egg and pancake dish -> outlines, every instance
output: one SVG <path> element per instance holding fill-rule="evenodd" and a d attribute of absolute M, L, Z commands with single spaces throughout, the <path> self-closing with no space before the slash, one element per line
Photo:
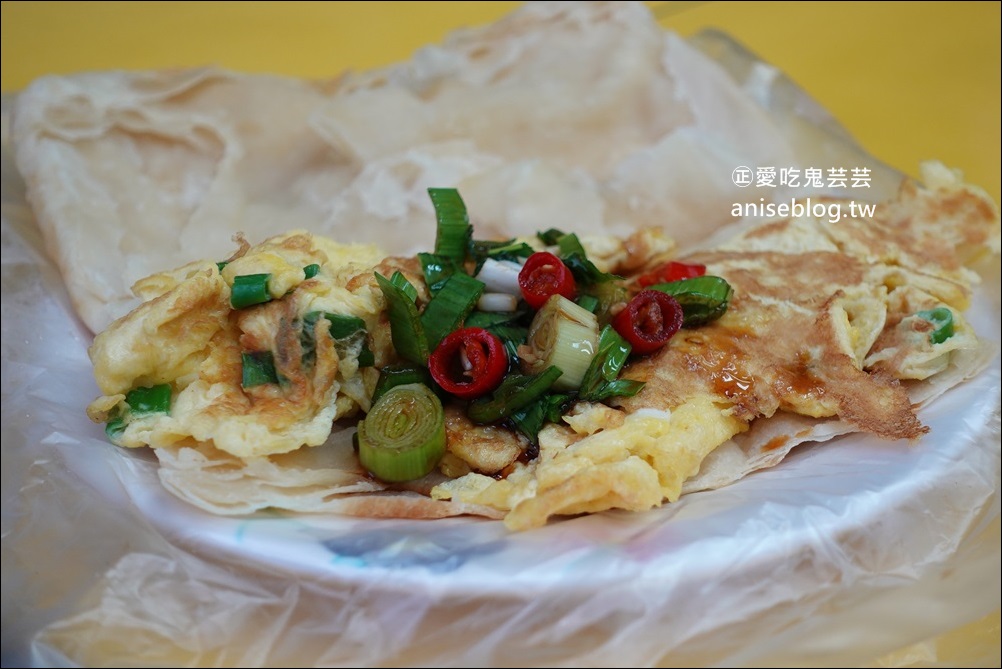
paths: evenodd
<path fill-rule="evenodd" d="M 660 27 L 642 2 L 530 3 L 492 25 L 460 30 L 402 63 L 319 82 L 241 73 L 215 68 L 146 72 L 101 72 L 39 79 L 17 97 L 9 126 L 19 170 L 49 254 L 60 269 L 76 314 L 95 337 L 89 350 L 99 394 L 86 411 L 118 447 L 153 449 L 161 483 L 176 496 L 215 514 L 246 514 L 265 509 L 371 517 L 436 518 L 468 514 L 500 519 L 513 531 L 543 526 L 552 518 L 611 510 L 644 511 L 692 492 L 718 488 L 780 462 L 795 446 L 855 432 L 922 444 L 921 406 L 987 367 L 996 350 L 964 318 L 980 275 L 973 268 L 1000 253 L 999 213 L 991 198 L 939 163 L 924 164 L 920 184 L 878 163 L 824 121 L 826 114 L 767 63 L 750 68 Z M 735 219 L 731 207 L 748 196 L 729 177 L 736 166 L 865 166 L 873 188 L 782 192 L 815 202 L 800 215 Z M 843 215 L 864 199 L 876 205 L 866 216 Z"/>
<path fill-rule="evenodd" d="M 925 187 L 906 181 L 897 200 L 878 205 L 872 218 L 848 218 L 836 224 L 808 215 L 758 223 L 719 244 L 677 258 L 673 242 L 659 231 L 644 229 L 623 240 L 556 234 L 565 244 L 546 244 L 547 237 L 468 242 L 468 248 L 520 249 L 523 258 L 501 261 L 464 252 L 449 282 L 475 283 L 473 295 L 436 344 L 430 337 L 447 289 L 433 293 L 440 264 L 418 257 L 384 257 L 375 247 L 344 244 L 305 232 L 290 232 L 253 245 L 242 239 L 231 258 L 203 260 L 140 280 L 133 288 L 144 303 L 97 335 L 89 351 L 102 395 L 87 408 L 92 419 L 107 424 L 113 442 L 126 447 L 152 446 L 165 464 L 164 484 L 190 501 L 215 511 L 246 512 L 246 501 L 277 508 L 328 508 L 351 514 L 429 517 L 470 513 L 502 518 L 511 530 L 542 526 L 550 517 L 615 510 L 645 511 L 695 489 L 725 485 L 756 469 L 776 464 L 796 444 L 811 439 L 820 425 L 828 436 L 857 430 L 889 439 L 917 439 L 927 431 L 915 413 L 917 403 L 983 367 L 994 349 L 980 340 L 963 317 L 977 276 L 965 266 L 998 248 L 999 218 L 993 203 L 940 165 L 928 165 Z M 676 296 L 686 320 L 654 351 L 638 354 L 629 350 L 619 370 L 588 386 L 610 337 L 621 347 L 632 335 L 620 315 L 652 290 Z M 542 306 L 528 307 L 533 289 L 483 291 L 497 280 L 488 268 L 524 275 L 539 255 L 573 267 L 584 260 L 603 278 L 576 291 L 576 302 L 550 294 Z M 432 465 L 411 475 L 384 460 L 364 466 L 375 405 L 412 390 L 392 408 L 386 429 L 390 451 L 429 420 L 445 449 L 421 452 Z M 435 365 L 451 335 L 486 331 L 505 343 L 502 376 L 470 397 L 461 388 L 479 383 L 481 347 L 467 340 L 458 369 L 438 377 Z M 521 389 L 545 375 L 547 355 L 579 378 L 524 397 L 502 389 L 509 379 Z M 387 277 L 414 291 L 408 302 L 426 326 L 415 335 L 394 311 L 401 302 Z M 632 327 L 656 331 L 672 318 L 669 308 L 651 305 Z M 247 276 L 268 277 L 266 292 L 241 305 Z M 565 313 L 583 329 L 537 341 Z M 284 469 L 288 481 L 247 482 L 248 472 Z M 577 351 L 584 361 L 577 373 L 547 345 Z M 405 337 L 427 337 L 425 358 L 401 350 Z M 169 398 L 161 408 L 133 398 L 157 388 Z M 664 282 L 666 268 L 695 268 L 698 275 Z M 324 450 L 321 467 L 297 458 L 298 451 Z M 715 304 L 704 285 L 710 278 L 725 289 Z M 359 443 L 340 437 L 361 420 Z M 422 393 L 440 406 L 414 408 Z M 581 248 L 559 259 L 572 236 Z M 510 296 L 501 308 L 491 307 L 489 296 Z M 527 429 L 533 409 L 541 413 L 537 426 Z M 390 381 L 401 369 L 410 374 L 401 384 Z M 569 302 L 556 317 L 551 308 L 557 301 Z M 239 501 L 248 484 L 259 490 Z"/>

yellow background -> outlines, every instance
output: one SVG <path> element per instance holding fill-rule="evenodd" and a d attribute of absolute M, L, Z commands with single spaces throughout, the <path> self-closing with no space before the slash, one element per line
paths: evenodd
<path fill-rule="evenodd" d="M 908 173 L 916 174 L 919 161 L 935 158 L 963 170 L 969 181 L 982 186 L 998 201 L 1000 197 L 1000 96 L 1000 2 L 848 3 L 651 2 L 663 25 L 686 36 L 708 26 L 722 29 L 762 58 L 778 66 L 833 114 L 875 156 Z M 423 44 L 439 41 L 452 28 L 491 22 L 521 3 L 510 2 L 379 2 L 353 3 L 277 2 L 2 2 L 2 90 L 13 93 L 44 74 L 118 68 L 137 69 L 217 64 L 238 70 L 326 78 L 348 69 L 364 69 L 404 59 Z M 999 617 L 997 613 L 938 640 L 940 659 L 962 664 L 974 657 L 999 657 Z"/>

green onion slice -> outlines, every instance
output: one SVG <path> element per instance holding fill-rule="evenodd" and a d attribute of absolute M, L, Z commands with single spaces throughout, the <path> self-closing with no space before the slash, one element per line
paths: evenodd
<path fill-rule="evenodd" d="M 523 310 L 518 311 L 498 312 L 492 312 L 474 311 L 465 319 L 465 327 L 477 327 L 488 329 L 498 326 L 507 325 L 514 325 L 530 312 Z"/>
<path fill-rule="evenodd" d="M 486 329 L 500 338 L 505 345 L 509 360 L 518 360 L 517 351 L 518 347 L 526 341 L 528 333 L 528 327 L 521 324 L 530 312 L 526 311 L 502 312 L 489 312 L 473 311 L 464 322 L 464 327 L 478 327 Z"/>
<path fill-rule="evenodd" d="M 319 264 L 314 263 L 306 266 L 303 268 L 305 276 L 305 279 L 310 279 L 315 277 L 319 272 L 320 268 Z"/>
<path fill-rule="evenodd" d="M 483 283 L 463 273 L 455 273 L 447 280 L 439 291 L 429 302 L 421 316 L 421 322 L 426 336 L 429 350 L 434 350 L 445 336 L 459 328 L 476 305 L 485 288 Z"/>
<path fill-rule="evenodd" d="M 390 278 L 390 283 L 401 290 L 408 299 L 415 303 L 417 302 L 418 294 L 417 290 L 401 272 L 395 271 Z"/>
<path fill-rule="evenodd" d="M 521 366 L 523 373 L 534 374 L 554 365 L 564 372 L 554 385 L 555 390 L 569 391 L 578 389 L 597 349 L 599 336 L 598 322 L 594 314 L 559 294 L 550 297 L 537 313 L 530 326 L 526 343 L 530 350 L 522 360 Z"/>
<path fill-rule="evenodd" d="M 585 288 L 622 278 L 615 275 L 600 271 L 587 257 L 586 251 L 575 233 L 565 233 L 555 228 L 550 229 L 536 234 L 545 245 L 558 247 L 558 256 L 561 260 L 570 270 L 576 282 L 580 288 Z"/>
<path fill-rule="evenodd" d="M 314 329 L 317 321 L 324 317 L 329 323 L 329 333 L 335 344 L 338 353 L 343 359 L 348 349 L 360 341 L 361 345 L 357 359 L 359 367 L 372 367 L 375 362 L 374 354 L 368 346 L 368 336 L 365 321 L 357 316 L 338 314 L 328 312 L 314 311 L 307 314 L 303 317 L 300 335 L 301 352 L 304 363 L 314 360 L 316 346 Z"/>
<path fill-rule="evenodd" d="M 619 396 L 633 396 L 644 386 L 643 382 L 621 379 L 617 379 L 631 352 L 630 344 L 618 334 L 612 326 L 605 326 L 599 338 L 598 349 L 581 383 L 579 398 L 586 401 L 598 401 Z"/>
<path fill-rule="evenodd" d="M 422 265 L 426 283 L 431 294 L 434 295 L 438 293 L 449 278 L 457 271 L 455 263 L 447 256 L 429 253 L 419 253 L 418 257 Z"/>
<path fill-rule="evenodd" d="M 149 387 L 140 387 L 127 392 L 126 399 L 131 413 L 136 414 L 161 413 L 169 413 L 171 398 L 171 384 L 159 384 Z"/>
<path fill-rule="evenodd" d="M 556 228 L 551 228 L 545 231 L 537 232 L 537 238 L 544 244 L 548 246 L 554 246 L 559 244 L 559 240 L 567 234 Z"/>
<path fill-rule="evenodd" d="M 518 373 L 509 373 L 491 396 L 475 400 L 468 406 L 467 416 L 477 424 L 489 424 L 510 416 L 515 412 L 527 406 L 547 392 L 563 372 L 557 367 L 551 367 L 538 374 L 530 376 Z"/>
<path fill-rule="evenodd" d="M 621 281 L 597 283 L 587 289 L 587 294 L 596 298 L 598 302 L 595 312 L 599 320 L 603 325 L 609 322 L 612 318 L 611 311 L 614 306 L 625 304 L 629 299 L 629 293 Z"/>
<path fill-rule="evenodd" d="M 466 206 L 456 189 L 449 189 L 429 188 L 428 193 L 435 209 L 437 221 L 437 230 L 435 248 L 435 254 L 446 257 L 451 260 L 455 267 L 461 266 L 465 260 L 472 233 L 472 226 L 470 225 Z"/>
<path fill-rule="evenodd" d="M 934 344 L 941 344 L 954 335 L 954 328 L 953 315 L 950 309 L 943 307 L 939 307 L 931 310 L 920 311 L 916 315 L 921 318 L 930 322 L 934 325 L 934 329 L 930 334 L 930 341 Z"/>
<path fill-rule="evenodd" d="M 594 314 L 597 310 L 600 303 L 597 296 L 585 294 L 578 297 L 576 303 L 581 307 Z"/>
<path fill-rule="evenodd" d="M 243 352 L 242 357 L 242 387 L 249 388 L 260 385 L 280 382 L 275 366 L 273 353 L 269 351 L 256 351 L 254 352 Z"/>
<path fill-rule="evenodd" d="M 472 240 L 469 246 L 470 254 L 475 262 L 474 276 L 479 273 L 485 261 L 489 258 L 500 261 L 507 260 L 517 262 L 532 255 L 535 250 L 525 242 L 510 239 L 503 241 Z"/>
<path fill-rule="evenodd" d="M 366 417 L 358 426 L 358 445 L 360 463 L 376 477 L 387 482 L 402 482 L 421 478 L 431 472 L 443 456 L 446 449 L 446 438 L 443 407 L 437 396 L 424 384 L 404 384 L 390 389 L 374 404 Z"/>
<path fill-rule="evenodd" d="M 254 305 L 268 302 L 272 299 L 268 287 L 271 274 L 259 274 L 241 275 L 234 277 L 231 289 L 231 306 L 235 309 L 241 309 Z"/>
<path fill-rule="evenodd" d="M 382 368 L 371 399 L 373 403 L 378 402 L 381 397 L 394 387 L 410 384 L 421 384 L 431 387 L 433 382 L 427 368 L 418 365 L 399 363 L 385 366 Z"/>
<path fill-rule="evenodd" d="M 361 318 L 356 316 L 323 312 L 323 317 L 327 319 L 330 323 L 330 333 L 332 338 L 336 340 L 349 338 L 358 333 L 366 330 L 366 326 L 365 321 Z"/>
<path fill-rule="evenodd" d="M 159 384 L 153 386 L 139 387 L 127 392 L 125 400 L 127 407 L 123 412 L 123 407 L 119 406 L 114 409 L 105 426 L 105 432 L 110 441 L 115 444 L 119 444 L 121 436 L 127 427 L 130 417 L 158 413 L 169 414 L 172 392 L 170 384 Z"/>
<path fill-rule="evenodd" d="M 106 435 L 111 442 L 117 445 L 120 443 L 120 439 L 127 426 L 125 419 L 121 416 L 115 416 L 107 421 L 105 428 Z"/>
<path fill-rule="evenodd" d="M 375 278 L 386 300 L 391 330 L 391 338 L 395 349 L 403 358 L 417 364 L 426 365 L 429 352 L 428 342 L 417 306 L 406 287 L 409 287 L 416 297 L 415 289 L 399 272 L 395 272 L 392 279 L 387 279 L 377 272 Z"/>
<path fill-rule="evenodd" d="M 510 417 L 511 424 L 530 441 L 533 446 L 538 446 L 538 433 L 546 422 L 559 422 L 566 409 L 573 399 L 573 395 L 554 393 L 544 395 L 538 400 L 519 410 L 512 413 Z"/>
<path fill-rule="evenodd" d="M 679 302 L 684 314 L 683 327 L 694 327 L 703 325 L 717 319 L 725 313 L 733 293 L 731 286 L 723 278 L 710 275 L 696 277 L 667 283 L 653 284 L 650 288 L 672 295 Z"/>

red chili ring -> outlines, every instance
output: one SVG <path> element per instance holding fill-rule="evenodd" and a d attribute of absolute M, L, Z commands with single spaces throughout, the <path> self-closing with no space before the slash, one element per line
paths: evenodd
<path fill-rule="evenodd" d="M 642 290 L 630 300 L 626 307 L 615 316 L 612 322 L 614 329 L 631 345 L 633 353 L 642 354 L 651 353 L 663 347 L 680 328 L 683 321 L 683 310 L 675 298 L 665 293 L 655 290 Z"/>
<path fill-rule="evenodd" d="M 472 327 L 457 330 L 446 336 L 429 357 L 428 368 L 433 379 L 445 391 L 462 399 L 474 399 L 490 392 L 499 386 L 508 369 L 508 357 L 501 339 L 485 329 Z"/>
<path fill-rule="evenodd" d="M 638 277 L 637 282 L 642 288 L 660 283 L 665 283 L 697 277 L 705 275 L 706 271 L 706 266 L 702 264 L 690 264 L 674 261 L 670 261 L 659 266 L 653 270 Z"/>
<path fill-rule="evenodd" d="M 554 254 L 547 252 L 535 252 L 527 259 L 519 274 L 518 279 L 523 297 L 528 305 L 534 309 L 540 309 L 552 295 L 558 294 L 572 301 L 576 296 L 576 285 L 573 275 L 568 267 Z"/>

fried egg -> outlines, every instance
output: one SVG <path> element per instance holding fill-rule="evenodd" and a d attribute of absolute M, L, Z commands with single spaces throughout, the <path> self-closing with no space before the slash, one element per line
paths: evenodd
<path fill-rule="evenodd" d="M 237 253 L 226 262 L 203 261 L 141 280 L 135 293 L 148 300 L 97 336 L 89 350 L 101 396 L 87 408 L 92 419 L 104 422 L 115 416 L 126 417 L 124 430 L 114 439 L 120 446 L 160 448 L 191 441 L 210 444 L 221 451 L 243 458 L 266 456 L 325 443 L 334 421 L 367 409 L 377 371 L 359 366 L 360 339 L 338 347 L 330 334 L 328 321 L 320 318 L 311 327 L 305 317 L 315 311 L 361 318 L 369 330 L 381 328 L 382 295 L 369 281 L 354 281 L 359 274 L 371 275 L 371 269 L 383 256 L 374 246 L 342 245 L 303 233 L 287 233 L 251 247 L 243 241 Z M 267 273 L 271 301 L 248 308 L 232 309 L 230 299 L 234 276 Z M 125 398 L 131 389 L 169 383 L 172 396 L 170 412 L 140 414 L 131 410 Z M 280 383 L 242 387 L 243 353 L 270 352 Z M 392 355 L 383 349 L 390 344 L 375 338 L 373 354 L 383 359 Z M 304 329 L 310 327 L 311 351 L 304 351 Z M 319 265 L 317 275 L 307 279 L 304 267 Z"/>

